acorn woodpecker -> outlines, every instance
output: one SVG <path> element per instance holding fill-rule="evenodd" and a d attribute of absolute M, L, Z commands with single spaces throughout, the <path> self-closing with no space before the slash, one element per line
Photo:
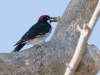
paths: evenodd
<path fill-rule="evenodd" d="M 14 50 L 11 52 L 16 52 L 20 51 L 22 47 L 23 47 L 27 44 L 32 44 L 37 45 L 43 43 L 48 36 L 50 35 L 52 28 L 50 24 L 52 22 L 57 22 L 55 19 L 58 17 L 51 17 L 47 15 L 41 15 L 43 16 L 39 16 L 41 17 L 39 18 L 37 23 L 32 26 L 21 38 L 14 46 L 16 46 Z"/>

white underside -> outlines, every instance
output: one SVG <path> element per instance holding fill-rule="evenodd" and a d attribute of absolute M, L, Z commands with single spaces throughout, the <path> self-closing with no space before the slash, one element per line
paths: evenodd
<path fill-rule="evenodd" d="M 37 36 L 37 37 L 33 39 L 26 42 L 26 44 L 34 44 L 35 45 L 43 43 L 48 36 L 50 35 L 51 31 L 48 33 L 46 33 L 46 35 Z"/>

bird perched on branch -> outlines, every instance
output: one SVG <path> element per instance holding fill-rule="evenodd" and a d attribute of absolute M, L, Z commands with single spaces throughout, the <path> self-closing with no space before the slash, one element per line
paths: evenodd
<path fill-rule="evenodd" d="M 43 43 L 48 36 L 50 35 L 52 28 L 50 24 L 52 22 L 57 22 L 56 18 L 57 20 L 57 17 L 51 17 L 47 15 L 41 15 L 43 16 L 39 16 L 41 17 L 39 18 L 37 23 L 32 26 L 21 38 L 14 46 L 16 46 L 14 50 L 11 52 L 16 52 L 20 51 L 22 47 L 23 47 L 27 44 L 34 44 L 35 45 Z"/>

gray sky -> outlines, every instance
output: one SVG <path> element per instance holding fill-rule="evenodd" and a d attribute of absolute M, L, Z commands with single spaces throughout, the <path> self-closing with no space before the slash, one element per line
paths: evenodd
<path fill-rule="evenodd" d="M 1 33 L 0 41 L 0 43 L 1 41 L 0 46 L 1 51 L 0 49 L 1 54 L 3 52 L 7 52 L 7 53 L 12 51 L 14 48 L 13 46 L 22 36 L 33 24 L 35 24 L 40 16 L 45 14 L 48 15 L 53 16 L 51 17 L 61 16 L 63 13 L 65 9 L 70 1 L 71 0 L 41 0 L 43 1 L 39 0 L 0 0 L 0 35 Z M 95 31 L 93 31 L 88 43 L 91 44 L 95 44 L 98 49 L 100 50 L 100 33 L 98 36 L 98 34 L 100 31 L 100 20 L 99 20 L 94 30 Z M 50 36 L 47 40 L 48 41 L 52 35 L 57 24 L 58 23 L 52 23 L 53 30 L 51 35 Z M 23 48 L 24 49 L 31 47 L 33 45 L 28 45 Z"/>

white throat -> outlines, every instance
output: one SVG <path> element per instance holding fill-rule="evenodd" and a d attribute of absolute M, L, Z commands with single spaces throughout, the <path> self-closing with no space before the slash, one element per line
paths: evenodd
<path fill-rule="evenodd" d="M 50 20 L 47 20 L 48 23 L 50 23 Z"/>

